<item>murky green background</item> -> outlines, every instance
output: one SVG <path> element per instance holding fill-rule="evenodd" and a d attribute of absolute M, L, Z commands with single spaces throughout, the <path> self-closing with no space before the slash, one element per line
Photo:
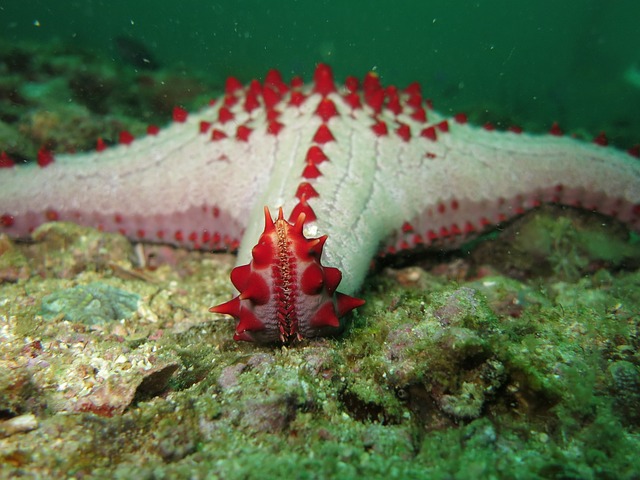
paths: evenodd
<path fill-rule="evenodd" d="M 44 43 L 56 38 L 94 48 L 97 55 L 110 55 L 117 61 L 114 37 L 124 34 L 144 42 L 163 66 L 184 68 L 186 73 L 201 71 L 221 80 L 232 74 L 244 80 L 262 76 L 268 68 L 279 67 L 285 76 L 301 74 L 309 78 L 316 62 L 329 62 L 340 79 L 349 74 L 361 75 L 374 68 L 385 82 L 403 85 L 419 80 L 427 97 L 433 98 L 439 111 L 490 110 L 494 118 L 539 129 L 556 121 L 568 129 L 583 129 L 591 136 L 605 129 L 610 137 L 633 138 L 632 132 L 640 131 L 636 105 L 640 105 L 640 80 L 632 80 L 640 64 L 638 25 L 640 6 L 637 1 L 556 0 L 526 1 L 355 1 L 331 0 L 270 2 L 254 0 L 241 0 L 224 2 L 157 0 L 153 1 L 93 0 L 3 0 L 0 5 L 0 34 L 11 40 L 33 39 Z"/>

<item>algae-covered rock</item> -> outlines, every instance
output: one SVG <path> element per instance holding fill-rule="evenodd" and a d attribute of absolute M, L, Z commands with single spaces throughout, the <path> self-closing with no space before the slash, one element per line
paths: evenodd
<path fill-rule="evenodd" d="M 29 262 L 29 279 L 5 283 L 0 291 L 0 372 L 0 421 L 11 421 L 0 439 L 0 459 L 11 474 L 108 478 L 295 478 L 468 478 L 517 478 L 524 471 L 538 477 L 596 478 L 600 474 L 631 479 L 636 472 L 634 452 L 640 448 L 637 437 L 637 322 L 639 273 L 604 271 L 578 281 L 504 276 L 492 267 L 475 268 L 469 260 L 452 259 L 427 271 L 417 266 L 372 277 L 362 294 L 368 303 L 351 317 L 345 333 L 337 338 L 305 341 L 284 347 L 262 346 L 232 342 L 234 322 L 210 316 L 206 309 L 227 296 L 231 257 L 167 249 L 163 260 L 144 270 L 131 268 L 128 247 L 101 257 L 100 247 L 85 257 L 80 246 L 100 246 L 99 232 L 85 231 L 78 236 L 53 235 L 33 244 L 16 243 L 13 248 Z M 35 266 L 44 258 L 51 259 L 52 269 Z M 82 237 L 98 239 L 84 245 Z"/>
<path fill-rule="evenodd" d="M 4 282 L 15 282 L 19 280 L 23 280 L 28 278 L 30 274 L 28 262 L 27 258 L 16 248 L 13 243 L 6 234 L 0 234 L 0 285 Z"/>
<path fill-rule="evenodd" d="M 48 320 L 59 317 L 75 322 L 84 323 L 88 325 L 99 324 L 131 317 L 139 307 L 140 299 L 139 295 L 105 284 L 97 282 L 93 282 L 87 285 L 82 285 L 54 292 L 42 299 L 41 315 Z"/>
<path fill-rule="evenodd" d="M 123 235 L 99 232 L 98 230 L 65 222 L 50 222 L 40 226 L 33 232 L 32 237 L 36 242 L 30 249 L 33 269 L 42 275 L 55 278 L 71 278 L 81 272 L 109 270 L 114 266 L 130 267 L 131 263 L 129 259 L 133 257 L 133 250 L 130 242 Z"/>
<path fill-rule="evenodd" d="M 608 368 L 608 372 L 610 376 L 610 383 L 614 398 L 614 406 L 623 421 L 638 425 L 640 424 L 640 368 L 632 363 L 628 361 L 621 360 L 613 363 Z"/>

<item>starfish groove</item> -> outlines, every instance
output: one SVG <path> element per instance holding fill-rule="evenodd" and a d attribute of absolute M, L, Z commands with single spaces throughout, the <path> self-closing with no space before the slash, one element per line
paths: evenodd
<path fill-rule="evenodd" d="M 0 159 L 0 231 L 16 237 L 26 236 L 38 225 L 49 220 L 65 220 L 122 233 L 136 240 L 163 242 L 192 248 L 240 250 L 232 280 L 241 295 L 211 310 L 238 317 L 237 340 L 284 341 L 323 334 L 340 328 L 337 318 L 363 302 L 348 296 L 358 290 L 376 253 L 397 251 L 421 245 L 452 249 L 479 232 L 545 202 L 579 206 L 617 218 L 636 230 L 640 227 L 640 162 L 630 154 L 608 147 L 602 135 L 591 144 L 563 136 L 555 125 L 549 135 L 529 135 L 516 130 L 504 132 L 468 125 L 464 114 L 447 119 L 433 110 L 416 83 L 403 90 L 382 86 L 374 73 L 366 75 L 361 85 L 353 76 L 337 87 L 329 67 L 319 64 L 311 86 L 296 78 L 287 85 L 276 71 L 269 72 L 263 84 L 255 81 L 244 87 L 234 78 L 228 80 L 225 95 L 195 115 L 176 108 L 172 125 L 136 140 L 123 133 L 120 145 L 108 148 L 100 141 L 95 152 L 55 157 L 43 149 L 36 165 L 17 167 L 4 153 Z M 273 242 L 273 228 L 285 232 L 275 240 L 285 248 L 253 248 L 256 242 Z M 273 266 L 275 249 L 286 257 L 292 271 Z M 283 274 L 292 282 L 283 294 Z M 268 209 L 280 212 L 274 224 Z"/>

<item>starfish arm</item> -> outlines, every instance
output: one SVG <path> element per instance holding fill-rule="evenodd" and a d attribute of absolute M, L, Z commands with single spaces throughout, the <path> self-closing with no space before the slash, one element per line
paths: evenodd
<path fill-rule="evenodd" d="M 346 125 L 335 125 L 336 141 L 326 146 L 325 151 L 329 159 L 315 187 L 320 196 L 309 201 L 318 218 L 315 224 L 316 231 L 329 234 L 325 251 L 325 263 L 339 268 L 344 274 L 340 290 L 350 294 L 359 288 L 369 267 L 371 258 L 385 246 L 391 252 L 423 245 L 451 249 L 490 226 L 504 221 L 547 201 L 586 208 L 616 217 L 636 229 L 640 226 L 640 161 L 618 150 L 563 137 L 491 131 L 449 121 L 435 141 L 417 136 L 404 143 L 391 136 L 376 136 L 373 132 Z M 415 122 L 403 119 L 413 129 L 423 128 Z M 433 125 L 443 125 L 443 119 L 434 116 Z"/>
<path fill-rule="evenodd" d="M 43 168 L 33 165 L 5 168 L 0 171 L 0 215 L 4 215 L 4 231 L 16 237 L 26 236 L 41 223 L 52 220 L 70 221 L 100 228 L 106 231 L 119 231 L 136 240 L 157 241 L 194 248 L 236 248 L 242 236 L 255 200 L 255 192 L 264 189 L 275 159 L 275 138 L 256 131 L 254 142 L 239 142 L 233 137 L 236 126 L 217 121 L 220 107 L 211 107 L 189 117 L 184 123 L 176 122 L 156 134 L 96 152 L 57 156 L 54 162 Z M 228 138 L 213 139 L 211 133 L 214 129 L 218 132 L 228 130 Z M 261 170 L 256 169 L 254 163 L 256 151 L 260 152 Z M 202 121 L 211 126 L 206 129 L 202 127 Z M 239 118 L 238 122 L 250 120 Z"/>

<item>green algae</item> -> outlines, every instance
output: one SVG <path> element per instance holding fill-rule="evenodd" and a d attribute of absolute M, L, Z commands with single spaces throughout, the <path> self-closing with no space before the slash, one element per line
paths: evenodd
<path fill-rule="evenodd" d="M 46 319 L 50 320 L 59 316 L 70 321 L 91 324 L 99 324 L 131 317 L 138 307 L 140 300 L 139 295 L 98 282 L 93 282 L 86 285 L 82 285 L 63 290 L 59 290 L 43 298 L 40 314 Z"/>
<path fill-rule="evenodd" d="M 611 270 L 625 266 L 629 268 L 636 266 L 640 255 L 640 245 L 636 235 L 630 233 L 621 225 L 611 218 L 599 216 L 589 216 L 585 211 L 559 206 L 546 205 L 534 211 L 523 220 L 516 220 L 498 240 L 496 235 L 486 237 L 493 240 L 480 245 L 478 255 L 485 260 L 499 264 L 502 271 L 521 272 L 529 276 L 553 276 L 559 280 L 577 281 L 582 275 L 591 274 L 604 265 Z"/>

